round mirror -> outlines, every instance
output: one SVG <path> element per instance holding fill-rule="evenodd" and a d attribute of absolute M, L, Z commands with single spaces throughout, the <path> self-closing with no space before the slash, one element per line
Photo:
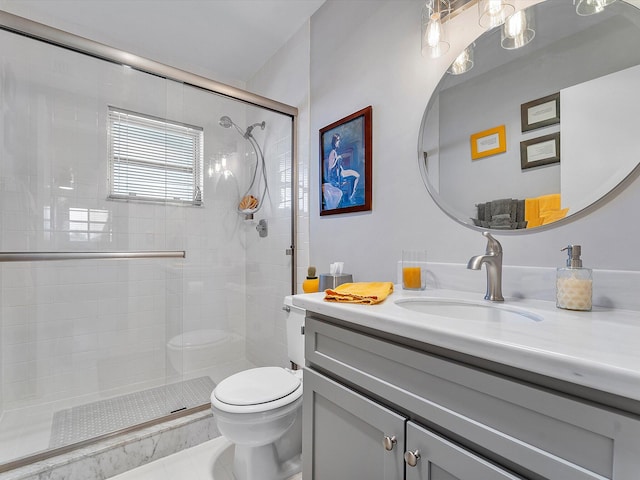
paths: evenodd
<path fill-rule="evenodd" d="M 472 228 L 527 231 L 559 222 L 591 205 L 609 193 L 637 168 L 640 158 L 640 143 L 637 138 L 640 98 L 640 9 L 622 0 L 600 7 L 597 13 L 586 16 L 575 9 L 586 0 L 576 2 L 547 0 L 516 13 L 504 26 L 485 32 L 457 58 L 436 87 L 424 114 L 419 142 L 421 171 L 429 192 L 436 202 L 449 216 Z"/>

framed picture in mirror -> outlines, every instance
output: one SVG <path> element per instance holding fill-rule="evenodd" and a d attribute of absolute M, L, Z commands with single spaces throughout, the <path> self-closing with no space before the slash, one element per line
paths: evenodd
<path fill-rule="evenodd" d="M 560 93 L 559 92 L 525 103 L 521 105 L 521 124 L 522 132 L 525 132 L 536 129 L 560 123 Z"/>
<path fill-rule="evenodd" d="M 551 134 L 520 142 L 521 162 L 521 169 L 526 169 L 560 162 L 560 132 Z"/>
<path fill-rule="evenodd" d="M 506 152 L 506 129 L 505 124 L 470 135 L 471 149 L 471 156 L 472 160 L 477 160 L 477 159 Z"/>
<path fill-rule="evenodd" d="M 363 109 L 322 128 L 319 132 L 320 148 L 319 171 L 320 185 L 320 215 L 327 215 L 371 210 L 372 194 L 372 106 Z"/>

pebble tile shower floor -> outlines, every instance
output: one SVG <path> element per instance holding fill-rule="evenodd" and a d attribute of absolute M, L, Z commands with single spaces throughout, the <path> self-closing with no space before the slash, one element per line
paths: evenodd
<path fill-rule="evenodd" d="M 51 433 L 50 448 L 66 445 L 102 435 L 164 416 L 171 412 L 208 403 L 215 384 L 210 377 L 201 377 L 189 380 L 77 406 L 54 413 Z"/>

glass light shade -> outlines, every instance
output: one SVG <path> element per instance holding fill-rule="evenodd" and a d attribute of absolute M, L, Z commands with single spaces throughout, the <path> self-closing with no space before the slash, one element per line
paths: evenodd
<path fill-rule="evenodd" d="M 605 7 L 615 2 L 617 0 L 579 0 L 576 6 L 576 13 L 581 16 L 586 16 L 595 14 L 599 13 L 603 11 Z"/>
<path fill-rule="evenodd" d="M 448 73 L 455 75 L 459 75 L 467 72 L 473 68 L 474 62 L 474 55 L 473 44 L 469 46 L 458 55 L 448 70 Z"/>
<path fill-rule="evenodd" d="M 502 47 L 509 50 L 523 47 L 531 41 L 535 36 L 535 18 L 533 9 L 521 10 L 515 13 L 508 18 L 502 27 L 501 42 Z"/>
<path fill-rule="evenodd" d="M 501 25 L 505 22 L 507 18 L 515 12 L 515 7 L 511 1 L 501 0 L 481 0 L 478 2 L 479 16 L 479 23 L 483 28 L 490 29 Z"/>
<path fill-rule="evenodd" d="M 441 15 L 439 10 L 434 10 L 432 5 L 428 3 L 423 7 L 422 16 L 422 47 L 421 51 L 423 56 L 428 56 L 432 58 L 436 58 L 441 56 L 448 52 L 450 45 L 446 37 L 446 31 L 441 19 Z"/>

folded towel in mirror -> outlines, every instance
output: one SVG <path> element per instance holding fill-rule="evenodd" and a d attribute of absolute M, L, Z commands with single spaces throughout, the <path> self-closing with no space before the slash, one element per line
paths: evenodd
<path fill-rule="evenodd" d="M 491 203 L 491 219 L 497 215 L 507 214 L 511 215 L 511 211 L 512 199 L 510 198 L 505 199 L 493 200 Z"/>
<path fill-rule="evenodd" d="M 561 197 L 559 193 L 555 194 L 551 194 L 537 197 L 538 198 L 540 214 L 547 212 L 556 211 L 560 210 L 561 206 Z"/>
<path fill-rule="evenodd" d="M 340 285 L 334 289 L 329 289 L 325 290 L 325 296 L 324 300 L 329 301 L 344 303 L 371 304 L 376 304 L 385 300 L 393 291 L 393 282 L 357 282 L 355 283 L 347 283 Z"/>

